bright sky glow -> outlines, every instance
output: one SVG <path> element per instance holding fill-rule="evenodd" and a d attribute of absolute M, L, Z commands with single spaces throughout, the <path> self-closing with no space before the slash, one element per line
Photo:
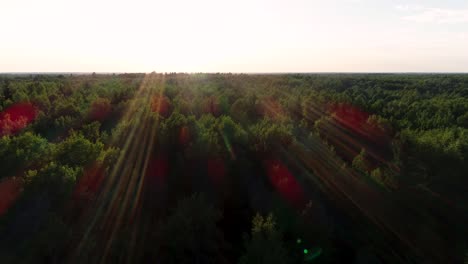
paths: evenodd
<path fill-rule="evenodd" d="M 468 72 L 468 2 L 464 0 L 404 0 L 234 0 L 164 0 L 100 0 L 0 0 L 0 23 L 2 30 L 0 41 L 0 72 L 151 72 L 346 72 Z"/>

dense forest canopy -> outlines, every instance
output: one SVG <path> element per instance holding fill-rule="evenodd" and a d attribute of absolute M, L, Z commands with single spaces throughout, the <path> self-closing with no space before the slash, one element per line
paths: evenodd
<path fill-rule="evenodd" d="M 462 263 L 468 261 L 468 74 L 204 74 L 152 73 L 148 74 L 32 75 L 0 75 L 0 263 Z"/>

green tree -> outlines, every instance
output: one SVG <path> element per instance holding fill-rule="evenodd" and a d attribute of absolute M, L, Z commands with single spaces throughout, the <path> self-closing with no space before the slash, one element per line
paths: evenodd
<path fill-rule="evenodd" d="M 82 132 L 84 136 L 85 137 L 90 140 L 95 142 L 96 141 L 100 138 L 100 129 L 101 123 L 97 121 L 94 121 L 93 123 L 87 124 L 82 127 Z"/>
<path fill-rule="evenodd" d="M 457 118 L 457 124 L 461 127 L 468 128 L 468 112 L 462 115 Z"/>
<path fill-rule="evenodd" d="M 361 149 L 361 152 L 354 158 L 352 162 L 352 166 L 359 171 L 364 173 L 368 173 L 369 169 L 369 165 L 366 157 L 366 153 L 365 149 Z"/>
<path fill-rule="evenodd" d="M 196 194 L 192 196 L 181 200 L 172 214 L 168 216 L 163 229 L 163 246 L 167 259 L 167 263 L 220 263 L 223 258 L 222 249 L 224 242 L 222 235 L 216 226 L 222 215 L 213 206 L 209 205 L 204 196 Z"/>
<path fill-rule="evenodd" d="M 55 153 L 57 161 L 59 161 L 61 164 L 73 166 L 85 166 L 95 161 L 96 161 L 104 147 L 103 143 L 99 142 L 94 143 L 84 137 L 82 134 L 78 133 L 72 132 L 72 134 L 65 140 L 57 145 Z"/>
<path fill-rule="evenodd" d="M 44 192 L 52 195 L 50 196 L 59 200 L 51 199 L 56 202 L 65 201 L 58 198 L 65 198 L 70 195 L 77 179 L 82 173 L 82 169 L 79 167 L 72 167 L 65 165 L 61 165 L 54 162 L 50 162 L 42 168 L 38 170 L 31 170 L 27 171 L 25 176 L 26 184 L 26 192 L 30 193 L 42 193 Z"/>
<path fill-rule="evenodd" d="M 282 264 L 289 263 L 289 260 L 287 252 L 284 246 L 280 232 L 276 229 L 276 223 L 273 215 L 271 214 L 266 217 L 264 217 L 258 213 L 252 220 L 252 227 L 250 239 L 246 240 L 246 252 L 241 257 L 239 261 L 240 264 L 276 264 L 274 263 Z"/>
<path fill-rule="evenodd" d="M 260 122 L 255 124 L 250 127 L 251 137 L 251 148 L 256 151 L 261 152 L 267 152 L 275 150 L 279 145 L 287 146 L 293 141 L 292 126 L 281 123 L 275 123 L 268 119 L 264 119 Z"/>
<path fill-rule="evenodd" d="M 45 158 L 46 158 L 51 154 L 48 152 L 50 148 L 47 140 L 30 132 L 25 133 L 15 137 L 9 137 L 7 136 L 0 138 L 0 157 L 2 157 L 0 164 L 0 175 L 4 176 L 14 172 L 20 167 L 27 167 L 34 163 L 38 163 Z"/>

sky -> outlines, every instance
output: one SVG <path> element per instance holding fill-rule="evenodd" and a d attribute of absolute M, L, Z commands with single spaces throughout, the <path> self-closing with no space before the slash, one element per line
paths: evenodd
<path fill-rule="evenodd" d="M 0 72 L 241 72 L 468 72 L 468 1 L 464 0 L 281 0 L 131 0 L 0 0 Z"/>

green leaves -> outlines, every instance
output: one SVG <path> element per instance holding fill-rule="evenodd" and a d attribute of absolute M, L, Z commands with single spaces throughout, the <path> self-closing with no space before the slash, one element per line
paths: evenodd
<path fill-rule="evenodd" d="M 75 166 L 84 166 L 96 161 L 104 146 L 103 143 L 99 142 L 93 143 L 87 139 L 81 134 L 77 133 L 72 133 L 72 135 L 56 146 L 56 150 L 55 152 L 56 158 L 61 164 Z"/>
<path fill-rule="evenodd" d="M 266 152 L 274 150 L 278 145 L 282 145 L 287 146 L 293 141 L 292 126 L 281 123 L 275 123 L 268 119 L 263 119 L 260 123 L 255 124 L 250 127 L 250 132 L 252 135 L 251 142 L 251 146 L 255 151 L 260 152 Z"/>
<path fill-rule="evenodd" d="M 101 123 L 94 121 L 93 123 L 87 124 L 82 127 L 82 132 L 84 136 L 85 137 L 90 140 L 93 141 L 97 141 L 100 137 L 100 129 Z"/>
<path fill-rule="evenodd" d="M 31 170 L 27 172 L 25 178 L 27 186 L 26 187 L 29 194 L 38 193 L 48 193 L 52 195 L 52 197 L 59 198 L 65 198 L 70 195 L 72 191 L 76 181 L 81 175 L 83 171 L 81 167 L 73 167 L 65 165 L 61 165 L 54 162 L 50 162 L 42 168 L 38 170 Z"/>
<path fill-rule="evenodd" d="M 49 155 L 50 146 L 46 139 L 43 138 L 30 132 L 25 133 L 15 137 L 9 137 L 7 136 L 0 138 L 0 157 L 2 157 L 2 166 L 0 166 L 0 175 L 5 176 L 8 174 L 16 172 L 14 170 L 22 166 L 26 167 L 43 159 L 48 157 Z"/>
<path fill-rule="evenodd" d="M 354 158 L 352 162 L 352 166 L 359 171 L 363 173 L 368 173 L 369 169 L 369 164 L 367 160 L 366 153 L 365 149 L 361 149 L 361 152 Z"/>
<path fill-rule="evenodd" d="M 233 121 L 230 117 L 226 116 L 222 116 L 219 118 L 206 117 L 208 118 L 201 117 L 205 120 L 201 120 L 201 126 L 198 126 L 199 136 L 200 136 L 198 144 L 201 146 L 207 144 L 212 151 L 212 154 L 225 155 L 231 151 L 234 144 L 242 144 L 246 143 L 247 139 L 247 134 L 241 126 L 237 123 Z"/>
<path fill-rule="evenodd" d="M 269 214 L 266 218 L 257 213 L 252 221 L 252 231 L 250 239 L 246 239 L 246 252 L 241 257 L 239 261 L 240 264 L 272 264 L 279 263 L 277 264 L 289 263 L 290 258 L 289 258 L 286 250 L 283 244 L 281 235 L 276 228 L 276 223 L 273 214 Z"/>
<path fill-rule="evenodd" d="M 273 214 L 270 213 L 267 217 L 264 217 L 258 213 L 254 216 L 254 217 L 252 221 L 252 234 L 256 234 L 263 233 L 267 235 L 272 235 L 276 232 L 275 227 L 276 224 L 274 218 Z"/>
<path fill-rule="evenodd" d="M 463 160 L 468 154 L 468 129 L 454 128 L 452 129 L 438 129 L 416 132 L 418 131 L 404 131 L 404 136 L 408 137 L 416 146 L 416 151 L 420 152 L 421 155 L 445 155 L 456 159 Z"/>

